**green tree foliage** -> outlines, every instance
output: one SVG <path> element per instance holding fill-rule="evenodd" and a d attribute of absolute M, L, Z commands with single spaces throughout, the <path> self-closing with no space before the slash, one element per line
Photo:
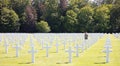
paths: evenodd
<path fill-rule="evenodd" d="M 20 27 L 20 32 L 28 32 L 24 30 L 27 30 L 23 27 L 27 25 L 25 24 L 27 20 L 26 19 L 25 10 L 28 5 L 30 5 L 31 1 L 30 3 L 30 0 L 10 0 L 10 3 L 11 7 L 9 8 L 11 8 L 18 14 L 20 21 L 19 19 Z"/>
<path fill-rule="evenodd" d="M 19 19 L 17 13 L 16 15 L 15 11 L 12 10 L 7 8 L 2 8 L 1 12 L 0 25 L 0 32 L 14 32 L 19 30 L 19 22 L 18 24 Z"/>
<path fill-rule="evenodd" d="M 86 32 L 91 32 L 92 26 L 91 28 L 93 20 L 93 16 L 94 12 L 92 7 L 88 6 L 84 6 L 86 7 L 81 8 L 79 13 L 78 16 L 78 23 L 79 21 L 78 30 L 80 32 L 85 32 L 88 31 Z"/>
<path fill-rule="evenodd" d="M 12 9 L 19 15 L 20 18 L 22 13 L 23 14 L 27 5 L 29 5 L 29 0 L 10 0 L 10 4 Z"/>
<path fill-rule="evenodd" d="M 119 5 L 118 6 L 120 5 L 120 0 L 115 0 L 115 5 Z"/>
<path fill-rule="evenodd" d="M 60 0 L 60 7 L 64 12 L 66 10 L 69 3 L 67 0 Z"/>
<path fill-rule="evenodd" d="M 66 14 L 66 21 L 64 25 L 64 26 L 66 30 L 66 32 L 75 32 L 76 30 L 77 21 L 76 17 L 77 19 L 77 14 L 72 10 L 68 10 Z"/>
<path fill-rule="evenodd" d="M 110 30 L 114 32 L 120 32 L 120 6 L 116 5 L 116 7 L 115 5 L 111 11 L 110 16 L 110 21 L 111 29 Z"/>
<path fill-rule="evenodd" d="M 41 21 L 37 23 L 36 26 L 38 32 L 46 33 L 51 31 L 50 28 L 50 27 L 47 22 L 43 21 Z"/>
<path fill-rule="evenodd" d="M 25 13 L 26 18 L 25 16 L 26 22 L 22 24 L 24 24 L 21 28 L 22 30 L 20 31 L 25 32 L 36 32 L 36 29 L 35 24 L 37 20 L 37 16 L 36 11 L 31 5 L 27 5 L 29 6 L 26 6 Z"/>
<path fill-rule="evenodd" d="M 60 31 L 61 22 L 63 21 L 60 21 L 61 13 L 60 15 L 58 1 L 56 0 L 47 0 L 49 1 L 45 2 L 46 8 L 46 16 L 45 14 L 46 18 L 45 19 L 51 27 L 51 32 L 60 32 L 61 30 Z"/>
<path fill-rule="evenodd" d="M 46 4 L 45 6 L 46 1 L 44 0 L 34 0 L 32 5 L 33 5 L 36 10 L 37 14 L 37 18 L 38 20 L 36 21 L 45 20 L 47 8 L 46 10 Z"/>
<path fill-rule="evenodd" d="M 120 5 L 120 0 L 93 0 L 97 2 L 91 2 L 88 0 L 0 0 L 0 31 L 3 32 L 14 32 L 18 31 L 19 25 L 20 27 L 19 32 L 37 32 L 38 30 L 38 23 L 42 23 L 38 21 L 46 21 L 50 28 L 50 32 L 56 32 L 54 33 L 65 32 L 103 32 L 119 32 L 120 26 L 120 18 L 119 16 L 120 10 L 119 3 Z M 5 30 L 2 29 L 4 28 Z M 37 27 L 37 31 L 36 29 Z"/>
<path fill-rule="evenodd" d="M 10 3 L 10 1 L 8 0 L 0 0 L 0 2 L 3 4 L 0 6 L 5 7 L 9 7 Z"/>
<path fill-rule="evenodd" d="M 107 30 L 111 27 L 109 26 L 110 20 L 110 10 L 106 5 L 102 5 L 98 7 L 95 9 L 94 19 L 94 23 L 95 27 L 94 26 L 95 30 L 94 28 L 95 32 L 107 32 Z M 96 28 L 97 28 L 97 29 L 96 30 Z"/>

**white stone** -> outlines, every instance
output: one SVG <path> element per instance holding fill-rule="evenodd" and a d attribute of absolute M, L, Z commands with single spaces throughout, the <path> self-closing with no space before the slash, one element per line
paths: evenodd
<path fill-rule="evenodd" d="M 56 53 L 58 53 L 59 44 L 57 42 L 56 45 Z"/>
<path fill-rule="evenodd" d="M 72 53 L 74 52 L 70 46 L 69 49 L 65 52 L 68 52 L 69 56 L 69 63 L 73 62 L 72 61 Z"/>
<path fill-rule="evenodd" d="M 45 49 L 46 47 L 46 57 L 48 57 L 49 53 L 49 48 L 51 48 L 50 45 L 49 47 L 47 43 L 45 48 L 44 46 Z"/>
<path fill-rule="evenodd" d="M 110 50 L 111 46 L 107 45 L 104 47 L 107 48 L 103 51 L 106 53 L 106 63 L 110 62 L 109 61 L 109 53 L 113 51 Z"/>
<path fill-rule="evenodd" d="M 35 53 L 38 52 L 34 49 L 34 45 L 32 48 L 31 46 L 31 50 L 27 52 L 31 53 L 32 61 L 33 64 L 35 61 Z"/>
<path fill-rule="evenodd" d="M 19 49 L 22 48 L 18 45 L 20 44 L 16 44 L 16 46 L 12 48 L 15 48 L 16 50 L 16 57 L 20 56 L 19 55 Z"/>
<path fill-rule="evenodd" d="M 8 52 L 8 48 L 9 44 L 8 44 L 6 39 L 4 39 L 4 43 L 6 55 Z"/>
<path fill-rule="evenodd" d="M 77 43 L 75 47 L 76 49 L 76 55 L 78 58 L 79 54 L 79 48 L 81 48 L 81 45 L 80 47 Z"/>

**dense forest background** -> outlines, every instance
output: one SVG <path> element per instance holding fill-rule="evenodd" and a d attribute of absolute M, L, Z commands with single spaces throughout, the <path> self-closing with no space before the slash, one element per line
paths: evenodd
<path fill-rule="evenodd" d="M 44 33 L 48 32 L 53 33 L 72 33 L 91 32 L 120 32 L 120 0 L 81 0 L 0 0 L 0 32 L 28 32 L 32 33 L 37 32 Z"/>

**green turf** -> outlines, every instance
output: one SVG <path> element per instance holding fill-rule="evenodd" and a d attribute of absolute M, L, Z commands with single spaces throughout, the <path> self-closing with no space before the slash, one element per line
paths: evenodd
<path fill-rule="evenodd" d="M 86 50 L 82 53 L 81 52 L 79 57 L 77 57 L 76 58 L 75 53 L 73 53 L 72 63 L 68 63 L 68 55 L 63 48 L 63 45 L 60 46 L 59 49 L 59 53 L 56 53 L 56 47 L 52 47 L 49 51 L 49 57 L 46 57 L 46 53 L 45 49 L 43 50 L 41 50 L 41 46 L 39 44 L 35 39 L 33 40 L 35 44 L 35 49 L 38 50 L 38 53 L 35 54 L 35 63 L 31 63 L 31 54 L 27 52 L 30 50 L 29 43 L 29 36 L 27 39 L 25 43 L 24 47 L 21 48 L 23 49 L 18 52 L 20 53 L 18 58 L 15 57 L 15 50 L 16 49 L 12 48 L 12 44 L 15 44 L 13 43 L 8 43 L 10 44 L 8 54 L 5 54 L 5 49 L 3 45 L 4 43 L 3 39 L 0 44 L 0 66 L 120 66 L 120 39 L 116 38 L 112 35 L 110 35 L 111 42 L 112 46 L 112 52 L 110 54 L 110 62 L 108 63 L 105 62 L 105 53 L 101 52 L 104 50 L 104 46 L 106 39 L 106 35 L 96 42 L 93 46 L 92 46 Z M 55 46 L 55 40 L 53 43 L 53 46 Z M 63 42 L 59 42 L 59 44 L 63 44 L 61 43 Z M 74 47 L 73 49 L 75 50 Z M 81 42 L 80 40 L 79 42 Z"/>

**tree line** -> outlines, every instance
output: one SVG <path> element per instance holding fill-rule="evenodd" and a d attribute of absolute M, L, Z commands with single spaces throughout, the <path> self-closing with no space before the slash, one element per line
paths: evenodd
<path fill-rule="evenodd" d="M 48 33 L 46 32 L 53 33 L 72 33 L 91 32 L 120 32 L 120 0 L 94 0 L 94 2 L 93 2 L 89 0 L 0 0 L 0 32 L 23 32 L 32 33 L 36 32 L 41 33 Z"/>

